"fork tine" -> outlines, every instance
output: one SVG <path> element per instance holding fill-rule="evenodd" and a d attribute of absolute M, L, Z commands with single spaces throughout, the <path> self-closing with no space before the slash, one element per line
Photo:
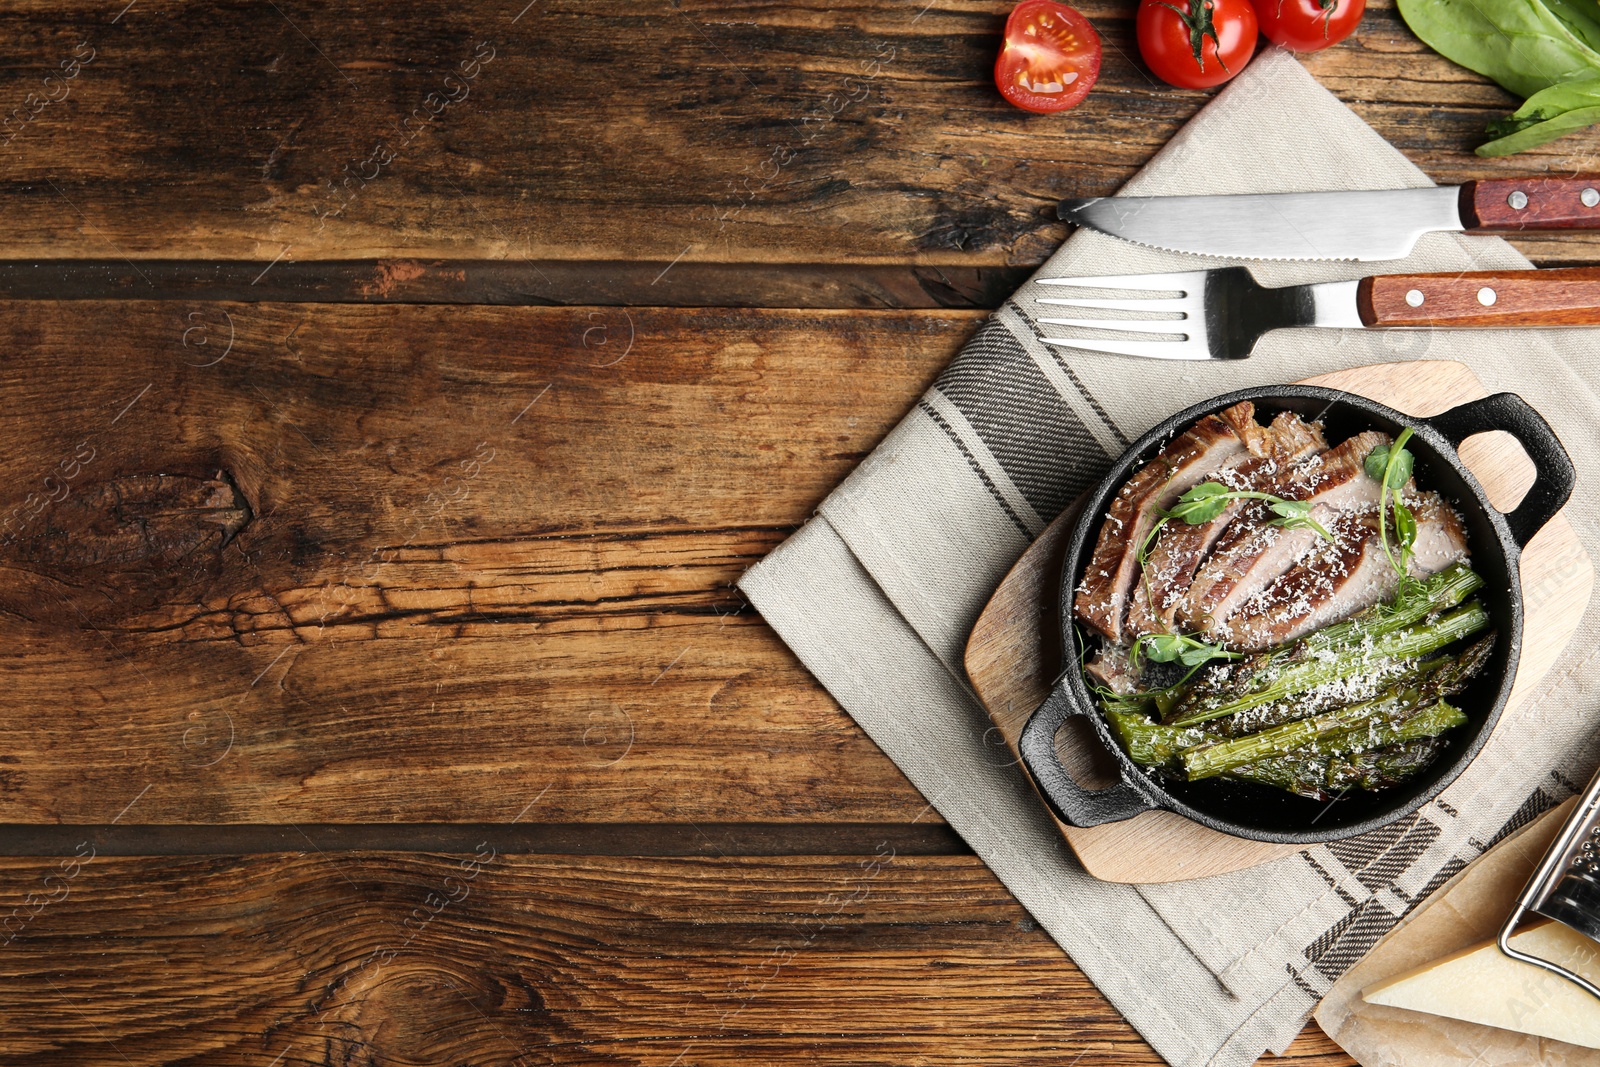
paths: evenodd
<path fill-rule="evenodd" d="M 1040 279 L 1037 284 L 1089 288 L 1106 288 L 1139 291 L 1162 291 L 1183 290 L 1187 292 L 1203 290 L 1208 271 L 1196 271 L 1118 276 L 1098 276 L 1075 278 Z"/>
<path fill-rule="evenodd" d="M 1191 332 L 1187 319 L 1147 320 L 1076 319 L 1051 317 L 1038 319 L 1038 323 L 1045 324 L 1156 334 L 1182 334 L 1187 339 Z"/>
<path fill-rule="evenodd" d="M 1093 353 L 1174 360 L 1208 360 L 1213 358 L 1208 342 L 1207 327 L 1203 314 L 1207 287 L 1213 280 L 1212 272 L 1203 270 L 1154 274 L 1041 279 L 1043 285 L 1099 290 L 1176 293 L 1177 297 L 1129 297 L 1117 299 L 1064 297 L 1060 298 L 1034 297 L 1036 303 L 1061 307 L 1070 311 L 1104 309 L 1128 314 L 1155 313 L 1179 313 L 1177 318 L 1156 319 L 1092 318 L 1039 318 L 1038 323 L 1092 330 L 1114 330 L 1146 335 L 1145 339 L 1099 339 L 1092 337 L 1041 337 L 1044 343 L 1064 349 Z"/>
<path fill-rule="evenodd" d="M 1185 312 L 1199 310 L 1202 304 L 1198 297 L 1185 297 L 1176 298 L 1139 298 L 1117 299 L 1073 298 L 1035 298 L 1034 303 L 1056 306 L 1107 309 L 1124 311 Z"/>
<path fill-rule="evenodd" d="M 1202 339 L 1191 337 L 1183 342 L 1169 341 L 1152 341 L 1088 340 L 1080 338 L 1055 338 L 1043 337 L 1042 341 L 1047 344 L 1087 352 L 1175 360 L 1207 360 L 1213 358 Z"/>

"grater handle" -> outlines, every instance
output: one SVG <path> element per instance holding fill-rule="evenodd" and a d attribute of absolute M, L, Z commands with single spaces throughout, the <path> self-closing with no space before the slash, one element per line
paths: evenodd
<path fill-rule="evenodd" d="M 1571 866 L 1580 839 L 1588 837 L 1600 823 L 1600 769 L 1595 775 L 1517 900 L 1511 915 L 1499 932 L 1498 947 L 1507 956 L 1551 971 L 1567 979 L 1600 999 L 1600 987 L 1567 969 L 1548 960 L 1525 953 L 1511 946 L 1510 938 L 1526 914 L 1544 904 L 1552 894 L 1566 870 Z"/>

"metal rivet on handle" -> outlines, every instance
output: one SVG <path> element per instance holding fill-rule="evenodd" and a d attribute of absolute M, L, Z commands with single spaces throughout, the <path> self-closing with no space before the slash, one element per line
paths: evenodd
<path fill-rule="evenodd" d="M 1479 303 L 1485 306 L 1491 306 L 1495 304 L 1497 297 L 1497 293 L 1491 288 L 1485 287 L 1478 290 L 1477 297 Z"/>
<path fill-rule="evenodd" d="M 1405 294 L 1405 300 L 1408 305 L 1412 307 L 1420 307 L 1424 302 L 1424 295 L 1420 290 L 1412 289 Z"/>
<path fill-rule="evenodd" d="M 1510 207 L 1515 210 L 1522 210 L 1526 208 L 1528 203 L 1528 198 L 1525 192 L 1518 190 L 1509 194 L 1507 202 Z"/>
<path fill-rule="evenodd" d="M 1600 191 L 1591 187 L 1583 189 L 1580 195 L 1580 199 L 1583 205 L 1590 208 L 1600 205 Z"/>

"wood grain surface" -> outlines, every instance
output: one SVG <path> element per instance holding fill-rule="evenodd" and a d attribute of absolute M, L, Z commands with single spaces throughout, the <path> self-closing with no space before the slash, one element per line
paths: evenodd
<path fill-rule="evenodd" d="M 1006 3 L 765 0 L 733 9 L 705 0 L 215 4 L 23 0 L 0 9 L 0 469 L 1 852 L 38 851 L 0 862 L 0 896 L 32 917 L 0 952 L 0 1062 L 78 1064 L 688 1063 L 721 1061 L 1154 1063 L 1158 1061 L 732 591 L 733 578 L 791 531 L 906 411 L 980 316 L 829 309 L 994 308 L 1066 235 L 1055 200 L 1114 191 L 1211 97 L 1156 84 L 1138 63 L 1128 4 L 1084 4 L 1108 47 L 1097 92 L 1070 115 L 1030 116 L 1002 104 L 989 78 Z M 1304 61 L 1317 78 L 1438 181 L 1575 171 L 1595 142 L 1588 133 L 1492 162 L 1470 153 L 1513 98 L 1424 49 L 1380 0 L 1351 41 Z M 460 899 L 413 930 L 480 828 L 505 850 Z M 1541 264 L 1600 262 L 1600 237 L 1516 237 Z M 1293 1050 L 1294 1063 L 1349 1067 L 1314 1027 Z M 900 851 L 863 899 L 861 861 L 881 839 Z M 58 899 L 60 865 L 83 840 L 101 851 Z"/>
<path fill-rule="evenodd" d="M 1445 274 L 1396 274 L 1367 277 L 1358 284 L 1357 303 L 1363 321 L 1376 326 L 1417 327 L 1475 327 L 1492 328 L 1600 325 L 1600 268 L 1568 268 L 1540 272 L 1518 271 L 1460 272 Z"/>
<path fill-rule="evenodd" d="M 744 604 L 731 583 L 794 528 L 907 409 L 975 325 L 972 313 L 877 313 L 12 303 L 0 305 L 0 427 L 7 441 L 0 492 L 0 714 L 8 739 L 0 822 L 106 822 L 137 794 L 134 822 L 508 822 L 537 794 L 540 821 L 876 821 L 915 818 L 925 803 Z M 817 372 L 849 382 L 820 401 Z"/>
<path fill-rule="evenodd" d="M 63 861 L 0 860 L 0 1014 L 7 1022 L 0 1063 L 22 1065 L 313 1065 L 747 1064 L 753 1062 L 1078 1064 L 1082 1067 L 1156 1067 L 1163 1062 L 1132 1032 L 984 866 L 973 857 L 905 857 L 882 842 L 864 857 L 556 858 L 505 855 L 491 835 L 460 856 L 354 853 L 161 859 L 99 856 L 87 845 Z M 1351 1062 L 1313 1029 L 1280 1062 L 1297 1067 L 1343 1067 Z"/>
<path fill-rule="evenodd" d="M 248 260 L 100 259 L 0 260 L 0 299 L 99 300 L 180 300 L 212 302 L 387 303 L 697 307 L 866 308 L 994 308 L 1032 273 L 1028 266 L 802 263 L 735 264 L 683 261 L 426 260 L 410 258 L 260 262 Z"/>
<path fill-rule="evenodd" d="M 1138 62 L 1130 5 L 1103 0 L 1082 4 L 1106 44 L 1097 90 L 1067 115 L 1029 115 L 1004 103 L 991 85 L 996 41 L 1008 5 L 979 0 L 894 5 L 877 0 L 764 0 L 733 11 L 712 0 L 637 5 L 620 0 L 385 3 L 188 4 L 26 0 L 0 11 L 0 161 L 0 260 L 64 256 L 111 261 L 146 257 L 273 262 L 384 257 L 726 263 L 948 264 L 961 267 L 1039 264 L 1067 232 L 1050 211 L 1061 196 L 1107 194 L 1136 172 L 1211 96 L 1156 83 Z M 1504 160 L 1474 157 L 1485 123 L 1512 110 L 1514 98 L 1422 46 L 1386 1 L 1371 4 L 1354 38 L 1304 60 L 1310 72 L 1439 182 L 1574 170 L 1596 144 L 1592 130 Z M 1600 261 L 1600 236 L 1520 237 L 1517 243 L 1539 263 Z M 681 282 L 669 271 L 654 288 L 670 295 Z"/>
<path fill-rule="evenodd" d="M 1590 229 L 1600 227 L 1600 175 L 1477 180 L 1463 185 L 1462 192 L 1462 215 L 1470 230 L 1513 233 L 1525 230 L 1553 230 Z M 1593 199 L 1593 203 L 1583 202 L 1586 195 Z"/>
<path fill-rule="evenodd" d="M 1016 758 L 1022 728 L 1063 670 L 1059 604 L 1062 558 L 1078 512 L 1071 508 L 1045 530 L 1002 581 L 974 627 L 964 661 L 975 690 Z M 1104 880 L 1131 883 L 1171 882 L 1210 876 L 1253 867 L 1299 851 L 1299 846 L 1249 841 L 1206 828 L 1174 812 L 1152 809 L 1125 821 L 1084 828 L 1055 821 L 1087 871 Z M 1528 542 L 1519 561 L 1525 614 L 1517 678 L 1502 715 L 1508 720 L 1560 658 L 1586 611 L 1595 580 L 1594 568 L 1567 517 L 1559 513 Z M 1306 379 L 1304 384 L 1340 389 L 1373 398 L 1411 415 L 1433 415 L 1489 394 L 1469 368 L 1453 361 L 1415 361 L 1354 368 Z M 1459 453 L 1494 505 L 1509 511 L 1527 491 L 1536 475 L 1530 458 L 1509 434 L 1497 430 L 1464 440 Z M 1117 781 L 1117 766 L 1084 720 L 1072 718 L 1057 736 L 1057 754 L 1080 783 L 1100 789 Z"/>

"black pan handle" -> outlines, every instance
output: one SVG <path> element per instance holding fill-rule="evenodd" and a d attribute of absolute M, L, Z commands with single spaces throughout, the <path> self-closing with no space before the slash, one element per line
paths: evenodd
<path fill-rule="evenodd" d="M 1127 782 L 1096 790 L 1085 789 L 1073 780 L 1059 760 L 1055 746 L 1055 735 L 1070 716 L 1087 713 L 1078 708 L 1068 696 L 1064 685 L 1058 685 L 1030 717 L 1021 735 L 1019 746 L 1023 760 L 1048 805 L 1063 822 L 1076 827 L 1089 827 L 1125 820 L 1157 806 Z"/>
<path fill-rule="evenodd" d="M 1518 507 L 1504 516 L 1509 529 L 1518 546 L 1524 546 L 1567 503 L 1575 484 L 1575 470 L 1571 459 L 1548 422 L 1518 394 L 1503 392 L 1464 404 L 1422 421 L 1430 425 L 1456 446 L 1474 434 L 1494 430 L 1505 430 L 1518 440 L 1534 464 L 1536 473 L 1535 481 Z"/>

